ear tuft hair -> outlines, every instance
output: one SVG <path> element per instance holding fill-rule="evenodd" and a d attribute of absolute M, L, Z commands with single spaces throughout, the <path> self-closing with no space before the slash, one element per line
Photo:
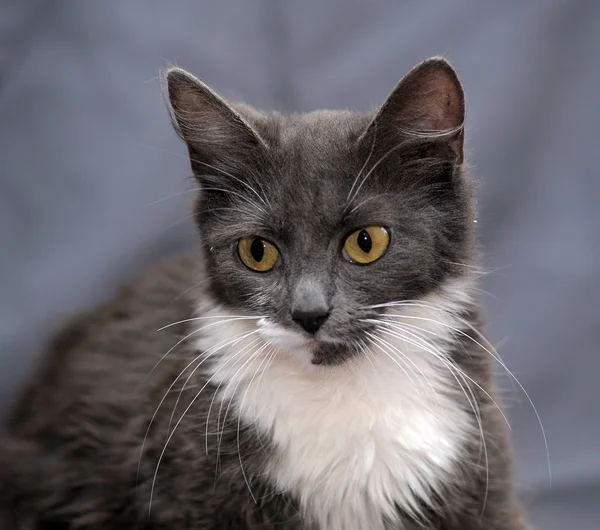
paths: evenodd
<path fill-rule="evenodd" d="M 262 150 L 266 149 L 266 145 L 255 130 L 222 98 L 204 83 L 183 69 L 171 67 L 166 74 L 167 87 L 170 104 L 171 118 L 175 129 L 188 146 L 194 170 L 197 174 L 206 172 L 206 167 L 215 166 L 223 170 L 231 170 L 251 162 Z"/>
<path fill-rule="evenodd" d="M 463 90 L 455 70 L 444 58 L 435 57 L 426 60 L 413 68 L 395 87 L 363 135 L 363 137 L 375 135 L 374 141 L 387 141 L 390 137 L 395 144 L 401 137 L 438 141 L 451 147 L 459 163 L 463 161 L 463 149 L 465 105 Z"/>

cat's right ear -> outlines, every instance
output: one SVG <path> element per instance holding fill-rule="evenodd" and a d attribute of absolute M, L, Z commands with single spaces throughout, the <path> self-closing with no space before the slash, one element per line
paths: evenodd
<path fill-rule="evenodd" d="M 172 122 L 178 134 L 186 143 L 189 150 L 192 168 L 197 176 L 218 171 L 231 172 L 245 168 L 258 162 L 266 150 L 266 145 L 255 130 L 222 98 L 193 75 L 179 68 L 173 68 L 167 71 L 166 77 Z"/>

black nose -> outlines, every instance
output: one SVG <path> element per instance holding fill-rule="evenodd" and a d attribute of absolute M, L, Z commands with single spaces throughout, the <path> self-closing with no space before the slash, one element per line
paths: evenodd
<path fill-rule="evenodd" d="M 329 315 L 328 311 L 321 310 L 305 311 L 297 310 L 292 313 L 292 318 L 308 332 L 312 334 L 316 333 L 327 319 Z"/>

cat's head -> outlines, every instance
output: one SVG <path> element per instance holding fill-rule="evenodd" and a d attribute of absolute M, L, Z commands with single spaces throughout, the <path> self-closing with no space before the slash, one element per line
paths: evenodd
<path fill-rule="evenodd" d="M 464 96 L 453 68 L 443 59 L 431 59 L 418 65 L 400 82 L 377 112 L 322 111 L 293 115 L 263 114 L 245 105 L 231 105 L 190 74 L 175 68 L 166 74 L 174 124 L 189 148 L 192 168 L 201 188 L 194 213 L 200 232 L 212 296 L 234 314 L 260 316 L 261 333 L 281 349 L 308 348 L 314 364 L 337 364 L 359 353 L 375 319 L 389 302 L 419 299 L 441 288 L 447 280 L 463 275 L 472 255 L 473 223 L 473 192 L 464 171 L 463 156 Z"/>

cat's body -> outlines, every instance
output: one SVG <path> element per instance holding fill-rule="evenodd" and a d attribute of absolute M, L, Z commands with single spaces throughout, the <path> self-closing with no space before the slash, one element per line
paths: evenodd
<path fill-rule="evenodd" d="M 173 261 L 149 274 L 105 307 L 76 320 L 55 339 L 44 366 L 13 413 L 0 452 L 0 492 L 22 528 L 150 529 L 207 530 L 217 529 L 378 530 L 429 528 L 439 530 L 522 530 L 527 528 L 512 489 L 505 419 L 495 401 L 492 374 L 493 353 L 482 335 L 474 290 L 473 193 L 462 166 L 462 95 L 452 70 L 442 61 L 432 61 L 415 70 L 395 91 L 377 116 L 324 112 L 296 117 L 263 116 L 244 106 L 235 111 L 180 70 L 169 75 L 171 99 L 178 128 L 191 149 L 192 164 L 204 191 L 195 212 L 203 238 L 203 253 Z M 415 135 L 407 142 L 390 141 L 395 120 L 400 124 L 447 132 L 441 135 Z M 215 169 L 211 177 L 202 166 Z"/>

